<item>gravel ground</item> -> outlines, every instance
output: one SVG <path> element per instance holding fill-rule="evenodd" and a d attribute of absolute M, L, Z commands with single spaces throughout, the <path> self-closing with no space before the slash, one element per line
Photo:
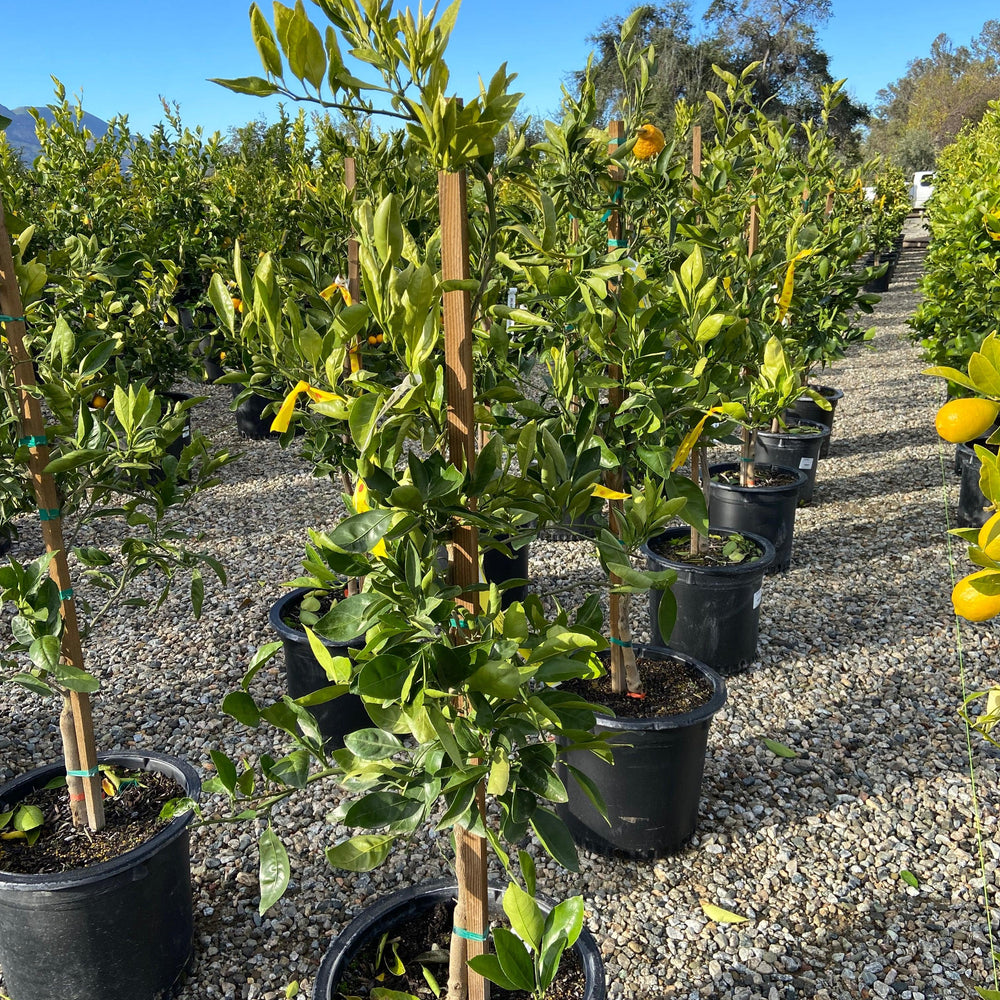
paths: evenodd
<path fill-rule="evenodd" d="M 942 384 L 919 376 L 918 354 L 905 338 L 921 252 L 909 249 L 875 316 L 879 335 L 821 377 L 846 392 L 837 409 L 831 455 L 821 463 L 814 504 L 798 513 L 792 570 L 765 582 L 758 663 L 729 682 L 730 700 L 712 726 L 698 835 L 681 854 L 654 863 L 619 861 L 583 853 L 579 876 L 542 866 L 541 889 L 584 892 L 591 929 L 603 946 L 611 998 L 722 997 L 738 1000 L 901 998 L 940 1000 L 973 995 L 971 984 L 993 986 L 965 732 L 955 711 L 963 696 L 955 623 L 951 610 L 945 510 L 957 502 L 957 481 L 932 429 Z M 335 489 L 310 477 L 303 463 L 271 442 L 240 442 L 222 388 L 211 387 L 196 420 L 216 441 L 246 454 L 223 472 L 225 482 L 194 507 L 208 547 L 226 561 L 230 584 L 211 588 L 202 619 L 193 623 L 178 597 L 150 616 L 127 610 L 105 623 L 90 645 L 89 662 L 105 679 L 94 710 L 102 749 L 160 748 L 201 765 L 219 744 L 232 755 L 268 750 L 265 733 L 248 734 L 218 712 L 219 701 L 239 680 L 251 651 L 270 638 L 266 610 L 298 568 L 307 526 L 332 526 L 340 511 Z M 321 849 L 346 833 L 325 821 L 338 796 L 328 788 L 286 809 L 278 819 L 292 855 L 293 884 L 285 899 L 262 919 L 257 915 L 256 854 L 252 829 L 207 827 L 193 833 L 197 949 L 180 1000 L 278 998 L 292 979 L 308 991 L 327 943 L 367 901 L 389 889 L 445 874 L 448 862 L 437 839 L 421 840 L 370 875 L 351 876 L 328 869 Z M 54 758 L 58 747 L 52 705 L 0 688 L 0 780 Z M 564 604 L 582 597 L 601 581 L 586 545 L 548 540 L 532 550 L 531 574 L 541 592 L 564 591 Z M 1000 854 L 994 798 L 1000 752 L 974 739 L 987 885 L 994 886 Z M 977 690 L 995 678 L 997 628 L 988 624 L 963 629 L 966 687 Z M 704 918 L 701 899 L 748 917 L 739 925 L 717 924 Z M 763 743 L 765 736 L 795 748 L 795 759 L 776 757 Z M 15 551 L 30 557 L 31 524 Z M 641 638 L 647 629 L 641 601 L 635 630 Z M 272 666 L 266 680 L 279 690 L 279 666 Z M 902 869 L 917 875 L 919 889 L 900 879 Z"/>

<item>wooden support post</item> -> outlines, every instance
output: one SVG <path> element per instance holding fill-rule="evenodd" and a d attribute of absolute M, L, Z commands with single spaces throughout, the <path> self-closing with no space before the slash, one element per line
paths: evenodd
<path fill-rule="evenodd" d="M 694 178 L 700 178 L 702 171 L 702 129 L 700 125 L 694 125 L 692 131 L 692 158 L 691 171 Z M 697 187 L 697 183 L 693 186 Z"/>
<path fill-rule="evenodd" d="M 740 469 L 740 486 L 751 487 L 755 486 L 754 458 L 756 439 L 756 430 L 748 427 L 743 429 Z M 759 213 L 757 201 L 754 200 L 751 205 L 747 234 L 747 254 L 749 260 L 757 251 L 759 240 Z"/>
<path fill-rule="evenodd" d="M 825 207 L 825 215 L 829 216 L 833 213 L 834 205 L 834 192 L 832 189 L 827 193 Z"/>
<path fill-rule="evenodd" d="M 609 596 L 609 622 L 612 641 L 610 653 L 610 673 L 613 692 L 622 694 L 628 690 L 626 667 L 625 647 L 621 643 L 628 641 L 629 628 L 627 622 L 622 622 L 623 606 L 622 595 L 613 591 Z M 608 424 L 612 423 L 625 398 L 622 385 L 623 373 L 621 366 L 613 364 L 608 366 L 607 376 L 616 383 L 608 391 Z M 624 226 L 618 199 L 614 197 L 607 220 L 607 239 L 610 250 L 619 247 L 623 240 Z M 609 141 L 608 152 L 614 154 L 625 139 L 624 123 L 619 119 L 609 122 Z M 609 500 L 609 530 L 617 537 L 620 533 L 620 523 L 623 507 L 620 500 Z M 605 473 L 605 483 L 610 490 L 622 491 L 624 486 L 624 471 L 620 466 Z M 624 168 L 615 160 L 609 170 L 611 178 L 620 183 L 624 178 Z M 612 588 L 621 583 L 620 579 L 612 573 L 610 580 Z M 608 287 L 615 288 L 613 282 Z"/>
<path fill-rule="evenodd" d="M 32 363 L 24 344 L 23 306 L 16 278 L 9 236 L 5 224 L 4 208 L 0 198 L 0 314 L 16 318 L 5 323 L 5 334 L 18 393 L 20 435 L 29 448 L 29 469 L 35 492 L 46 550 L 54 555 L 49 564 L 49 573 L 61 595 L 62 633 L 62 659 L 78 669 L 85 669 L 59 511 L 59 501 L 53 477 L 43 471 L 50 460 L 40 399 L 30 391 L 36 384 Z M 60 725 L 67 771 L 88 772 L 86 777 L 66 774 L 74 824 L 96 831 L 104 827 L 104 811 L 89 695 L 65 690 Z"/>
<path fill-rule="evenodd" d="M 466 967 L 467 960 L 486 951 L 489 922 L 488 903 L 487 840 L 457 825 L 455 829 L 456 859 L 459 893 L 453 923 L 471 936 L 453 935 L 451 953 L 453 961 L 449 973 L 449 997 L 467 995 L 468 1000 L 489 1000 L 489 983 Z M 445 389 L 448 406 L 447 435 L 450 460 L 457 468 L 470 471 L 474 468 L 476 439 L 473 376 L 471 298 L 468 291 L 454 290 L 443 294 L 443 311 L 445 342 Z M 438 178 L 439 207 L 441 222 L 441 246 L 442 280 L 470 278 L 466 173 L 440 172 Z M 479 613 L 478 591 L 468 589 L 479 583 L 478 531 L 474 525 L 459 525 L 453 532 L 450 563 L 451 582 L 464 590 L 459 602 L 471 616 Z M 485 792 L 482 784 L 477 790 L 477 804 L 482 813 L 485 809 Z M 463 978 L 467 984 L 467 994 L 461 988 Z"/>
<path fill-rule="evenodd" d="M 352 304 L 360 301 L 359 242 L 353 234 L 348 238 L 347 251 L 347 285 Z M 344 176 L 346 189 L 351 196 L 351 202 L 353 205 L 353 195 L 356 188 L 356 162 L 354 157 L 346 157 L 344 163 Z"/>

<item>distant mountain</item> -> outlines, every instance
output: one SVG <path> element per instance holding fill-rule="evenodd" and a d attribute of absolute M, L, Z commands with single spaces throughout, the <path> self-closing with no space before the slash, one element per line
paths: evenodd
<path fill-rule="evenodd" d="M 18 107 L 10 110 L 0 103 L 0 115 L 12 119 L 11 124 L 6 129 L 4 133 L 9 144 L 21 150 L 21 157 L 24 162 L 30 164 L 41 151 L 35 133 L 35 121 L 27 107 Z M 96 138 L 103 136 L 109 127 L 108 123 L 84 111 L 82 123 Z M 53 119 L 53 113 L 43 105 L 39 110 L 42 117 L 50 123 Z"/>

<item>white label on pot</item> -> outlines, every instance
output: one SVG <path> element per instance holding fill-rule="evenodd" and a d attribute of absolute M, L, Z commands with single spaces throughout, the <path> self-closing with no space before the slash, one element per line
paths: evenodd
<path fill-rule="evenodd" d="M 753 596 L 753 607 L 754 609 L 758 608 L 761 602 L 762 596 L 762 587 L 756 591 Z"/>
<path fill-rule="evenodd" d="M 814 463 L 814 459 L 810 457 L 804 457 L 800 459 L 799 466 L 800 470 L 808 470 L 812 468 Z"/>

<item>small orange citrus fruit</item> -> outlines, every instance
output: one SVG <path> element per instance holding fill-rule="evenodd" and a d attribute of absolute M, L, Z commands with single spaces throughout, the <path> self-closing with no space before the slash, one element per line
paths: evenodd
<path fill-rule="evenodd" d="M 939 409 L 935 418 L 935 426 L 939 436 L 952 443 L 964 443 L 980 436 L 991 427 L 1000 411 L 1000 405 L 992 400 L 975 397 L 952 399 Z"/>
<path fill-rule="evenodd" d="M 90 406 L 96 409 L 103 409 L 107 406 L 108 400 L 106 397 L 100 394 L 96 394 L 91 401 Z"/>

